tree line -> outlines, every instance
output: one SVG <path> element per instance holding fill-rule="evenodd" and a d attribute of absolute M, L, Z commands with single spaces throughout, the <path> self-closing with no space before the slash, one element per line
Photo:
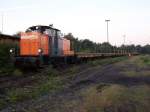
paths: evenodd
<path fill-rule="evenodd" d="M 134 53 L 132 52 L 137 53 L 146 54 L 150 54 L 150 45 L 140 46 L 142 45 L 137 45 L 135 46 L 134 44 L 130 45 L 122 45 L 118 47 L 116 46 L 114 46 L 107 42 L 100 43 L 96 43 L 88 39 L 84 39 L 80 40 L 79 39 L 74 37 L 72 33 L 69 33 L 63 37 L 71 41 L 71 49 L 75 51 L 76 52 L 91 52 L 95 53 L 93 52 L 100 53 Z"/>

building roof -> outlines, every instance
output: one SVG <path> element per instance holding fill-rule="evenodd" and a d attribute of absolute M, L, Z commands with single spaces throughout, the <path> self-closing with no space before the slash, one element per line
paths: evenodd
<path fill-rule="evenodd" d="M 11 35 L 5 34 L 0 34 L 0 38 L 5 39 L 15 39 L 19 40 L 20 38 L 21 37 Z"/>

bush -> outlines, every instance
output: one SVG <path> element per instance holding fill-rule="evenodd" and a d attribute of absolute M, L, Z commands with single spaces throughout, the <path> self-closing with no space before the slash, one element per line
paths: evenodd
<path fill-rule="evenodd" d="M 9 51 L 10 48 L 14 48 L 17 46 L 13 45 L 0 44 L 0 71 L 1 75 L 5 75 L 9 73 L 13 72 L 13 70 L 14 68 L 12 63 L 11 62 Z"/>
<path fill-rule="evenodd" d="M 0 55 L 1 53 L 0 58 L 0 67 L 4 66 L 8 63 L 9 63 L 10 56 L 9 55 L 9 49 L 12 47 L 9 45 L 0 44 Z"/>

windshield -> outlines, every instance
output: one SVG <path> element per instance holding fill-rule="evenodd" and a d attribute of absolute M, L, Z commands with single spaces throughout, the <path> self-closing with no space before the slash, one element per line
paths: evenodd
<path fill-rule="evenodd" d="M 61 37 L 61 32 L 58 30 L 51 28 L 47 26 L 31 26 L 33 27 L 29 27 L 26 31 L 27 32 L 37 32 L 48 35 L 54 37 L 57 35 L 59 37 Z"/>
<path fill-rule="evenodd" d="M 26 32 L 41 32 L 41 28 L 38 26 L 33 26 L 35 27 L 31 27 L 26 30 Z"/>

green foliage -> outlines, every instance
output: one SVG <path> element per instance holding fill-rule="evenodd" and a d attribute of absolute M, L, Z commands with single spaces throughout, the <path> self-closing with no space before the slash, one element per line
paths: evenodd
<path fill-rule="evenodd" d="M 133 53 L 134 51 L 134 53 L 138 52 L 139 53 L 150 53 L 150 45 L 143 46 L 143 47 L 139 45 L 136 46 L 132 44 L 133 45 L 123 45 L 119 47 L 115 46 L 113 46 L 109 43 L 106 42 L 102 43 L 96 43 L 88 39 L 84 39 L 80 40 L 79 39 L 74 37 L 72 33 L 70 33 L 64 36 L 64 38 L 66 38 L 71 41 L 71 49 L 75 51 L 76 52 L 90 52 L 105 53 L 120 53 L 124 52 L 128 53 L 126 52 L 130 53 L 128 52 Z"/>
<path fill-rule="evenodd" d="M 100 61 L 100 59 L 92 61 L 89 61 L 88 63 L 93 66 L 102 65 L 106 65 L 111 64 L 122 61 L 127 59 L 127 57 L 114 57 L 116 58 L 112 58 L 102 59 Z"/>
<path fill-rule="evenodd" d="M 115 46 L 113 46 L 109 43 L 106 42 L 102 43 L 96 43 L 88 39 L 79 40 L 79 39 L 74 37 L 72 33 L 70 33 L 64 36 L 64 38 L 66 38 L 71 41 L 71 49 L 75 51 L 76 52 L 91 52 L 106 53 L 111 53 L 109 52 L 114 53 L 112 52 L 119 53 L 123 52 L 138 53 L 136 52 L 143 54 L 150 54 L 150 45 L 147 45 L 143 46 L 139 45 L 135 46 L 134 44 L 130 45 L 123 45 L 119 47 Z"/>
<path fill-rule="evenodd" d="M 2 75 L 6 75 L 12 72 L 14 68 L 11 62 L 10 56 L 9 52 L 10 48 L 14 48 L 17 46 L 13 45 L 0 44 L 0 74 Z"/>
<path fill-rule="evenodd" d="M 64 84 L 64 83 L 61 78 L 58 74 L 59 72 L 54 69 L 50 67 L 47 70 L 42 73 L 38 74 L 39 75 L 34 75 L 35 79 L 39 79 L 36 81 L 34 79 L 33 84 L 27 84 L 26 86 L 10 88 L 6 90 L 5 97 L 1 99 L 0 100 L 0 109 L 3 108 L 9 104 L 13 104 L 27 100 L 31 99 L 35 99 L 39 97 L 49 93 L 58 91 L 62 89 Z M 23 72 L 18 69 L 15 69 L 12 73 L 13 73 L 13 75 L 18 77 L 23 76 Z"/>
<path fill-rule="evenodd" d="M 150 64 L 150 56 L 148 55 L 144 55 L 146 56 L 141 56 L 140 60 L 145 64 L 149 66 Z"/>
<path fill-rule="evenodd" d="M 8 101 L 11 103 L 15 103 L 23 101 L 28 99 L 35 98 L 36 98 L 43 95 L 49 93 L 47 92 L 51 92 L 56 91 L 61 89 L 63 85 L 62 84 L 61 80 L 57 77 L 50 77 L 45 81 L 44 81 L 36 86 L 32 87 L 27 87 L 12 89 L 7 92 L 8 94 L 7 93 Z"/>
<path fill-rule="evenodd" d="M 45 83 L 44 83 L 39 86 L 38 85 L 37 92 L 39 92 L 39 94 L 45 94 L 49 92 L 56 91 L 62 89 L 63 84 L 62 83 L 61 79 L 58 77 L 53 77 L 49 78 L 49 80 Z"/>
<path fill-rule="evenodd" d="M 0 67 L 6 66 L 7 64 L 8 62 L 9 64 L 9 49 L 12 47 L 9 45 L 0 44 Z"/>
<path fill-rule="evenodd" d="M 102 53 L 107 52 L 113 52 L 113 46 L 106 42 L 102 44 L 98 44 L 94 42 L 92 42 L 92 41 L 88 39 L 78 40 L 78 38 L 75 38 L 70 32 L 69 34 L 64 36 L 64 38 L 66 38 L 71 41 L 71 49 L 75 51 L 76 52 L 104 52 Z"/>
<path fill-rule="evenodd" d="M 139 52 L 141 52 L 143 54 L 150 54 L 150 45 L 146 45 L 142 47 L 140 45 L 139 48 Z"/>

